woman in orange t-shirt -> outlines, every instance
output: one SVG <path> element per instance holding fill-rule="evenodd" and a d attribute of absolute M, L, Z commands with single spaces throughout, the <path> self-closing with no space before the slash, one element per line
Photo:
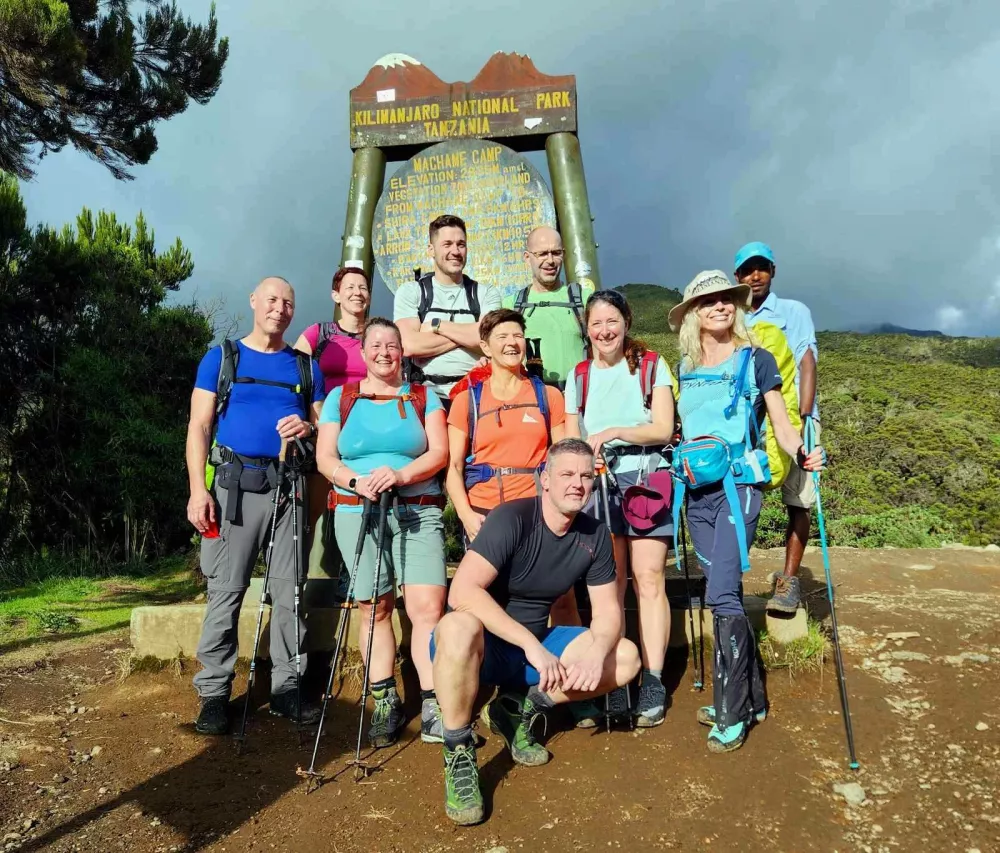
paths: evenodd
<path fill-rule="evenodd" d="M 520 498 L 534 497 L 540 494 L 538 477 L 549 446 L 564 436 L 565 409 L 562 395 L 559 391 L 526 374 L 523 365 L 525 353 L 525 322 L 521 313 L 508 309 L 499 309 L 487 313 L 480 322 L 481 348 L 491 362 L 486 368 L 476 368 L 456 388 L 448 419 L 450 462 L 447 471 L 447 489 L 469 541 L 474 539 L 486 514 L 500 503 Z"/>

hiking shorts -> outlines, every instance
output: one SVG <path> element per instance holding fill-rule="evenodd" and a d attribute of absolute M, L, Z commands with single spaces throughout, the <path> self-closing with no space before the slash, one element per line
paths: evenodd
<path fill-rule="evenodd" d="M 528 663 L 523 649 L 500 638 L 484 629 L 484 654 L 480 669 L 480 683 L 505 688 L 517 688 L 524 689 L 539 683 L 540 673 Z M 559 626 L 548 628 L 541 639 L 543 647 L 556 657 L 561 657 L 570 643 L 589 629 L 577 626 Z M 433 662 L 436 650 L 435 638 L 433 632 L 430 641 L 430 655 Z"/>
<path fill-rule="evenodd" d="M 408 584 L 447 586 L 444 544 L 443 511 L 438 506 L 401 505 L 398 514 L 394 509 L 388 513 L 379 577 L 379 597 L 393 592 L 394 582 L 402 587 Z M 375 576 L 377 545 L 377 514 L 372 512 L 354 587 L 353 600 L 371 600 Z M 339 507 L 334 513 L 334 527 L 337 543 L 349 571 L 353 568 L 360 528 L 365 519 L 363 512 L 342 511 Z"/>
<path fill-rule="evenodd" d="M 783 504 L 788 507 L 795 507 L 808 510 L 815 506 L 816 500 L 816 492 L 812 474 L 805 471 L 794 463 L 781 487 Z M 816 440 L 819 443 L 820 435 L 820 424 L 814 423 Z"/>
<path fill-rule="evenodd" d="M 640 471 L 619 472 L 613 475 L 618 487 L 613 486 L 610 477 L 608 485 L 608 499 L 610 519 L 609 527 L 612 535 L 623 535 L 638 538 L 673 537 L 672 517 L 669 507 L 662 512 L 662 516 L 654 527 L 639 531 L 626 522 L 622 508 L 622 496 L 627 489 L 637 483 Z M 594 480 L 594 489 L 590 500 L 582 512 L 605 521 L 603 504 L 598 502 L 601 498 L 600 477 Z"/>

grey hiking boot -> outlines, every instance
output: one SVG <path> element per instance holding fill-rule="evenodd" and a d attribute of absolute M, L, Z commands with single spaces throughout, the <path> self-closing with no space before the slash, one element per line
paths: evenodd
<path fill-rule="evenodd" d="M 445 808 L 448 818 L 459 825 L 465 826 L 479 823 L 485 818 L 484 805 L 479 783 L 477 762 L 475 748 L 470 744 L 460 744 L 453 750 L 443 749 L 445 768 L 444 772 L 446 796 Z"/>
<path fill-rule="evenodd" d="M 664 721 L 665 715 L 666 689 L 660 680 L 644 673 L 639 692 L 635 723 L 638 728 L 651 728 L 659 725 Z"/>
<path fill-rule="evenodd" d="M 766 605 L 766 610 L 794 614 L 800 605 L 800 582 L 798 576 L 790 577 L 779 573 L 775 578 L 775 587 L 773 596 L 769 599 Z"/>
<path fill-rule="evenodd" d="M 429 698 L 422 701 L 421 716 L 421 740 L 426 743 L 443 743 L 443 726 L 440 707 L 435 699 Z"/>
<path fill-rule="evenodd" d="M 568 704 L 568 708 L 576 728 L 584 729 L 595 728 L 603 715 L 594 702 L 590 700 L 577 700 Z"/>
<path fill-rule="evenodd" d="M 209 697 L 202 700 L 199 715 L 195 723 L 195 728 L 198 733 L 209 735 L 224 735 L 228 730 L 229 724 L 228 713 L 229 697 Z"/>
<path fill-rule="evenodd" d="M 540 717 L 544 722 L 544 713 L 527 697 L 519 697 L 512 693 L 504 693 L 486 705 L 481 712 L 482 719 L 489 729 L 503 738 L 515 762 L 525 766 L 539 766 L 548 763 L 551 757 L 546 748 L 535 740 L 532 730 L 534 725 Z"/>
<path fill-rule="evenodd" d="M 382 748 L 390 746 L 397 740 L 405 724 L 405 716 L 400 698 L 394 686 L 372 690 L 375 706 L 368 734 L 369 741 L 374 748 Z"/>

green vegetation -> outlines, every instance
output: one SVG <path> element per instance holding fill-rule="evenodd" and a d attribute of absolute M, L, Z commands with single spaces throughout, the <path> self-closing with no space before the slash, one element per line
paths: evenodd
<path fill-rule="evenodd" d="M 758 650 L 767 671 L 786 669 L 792 675 L 807 670 L 821 668 L 830 648 L 830 642 L 819 622 L 809 618 L 806 637 L 783 644 L 775 641 L 770 637 L 766 628 L 757 633 Z"/>
<path fill-rule="evenodd" d="M 228 39 L 218 39 L 214 6 L 205 25 L 196 25 L 184 18 L 174 3 L 158 0 L 144 3 L 141 14 L 131 17 L 129 0 L 106 2 L 70 0 L 0 0 L 0 168 L 26 179 L 32 176 L 35 159 L 70 144 L 104 164 L 116 178 L 128 178 L 128 166 L 147 163 L 157 147 L 154 125 L 184 111 L 191 100 L 206 104 L 218 90 L 228 53 Z"/>
<path fill-rule="evenodd" d="M 162 561 L 155 572 L 144 575 L 98 579 L 79 577 L 55 577 L 0 592 L 0 653 L 12 650 L 39 638 L 48 636 L 63 639 L 99 634 L 128 626 L 132 607 L 189 600 L 200 590 L 197 579 L 181 558 Z"/>
<path fill-rule="evenodd" d="M 822 475 L 822 494 L 830 544 L 863 547 L 931 547 L 950 540 L 978 546 L 1000 541 L 1000 340 L 820 332 L 819 341 L 819 400 L 823 427 L 822 442 L 830 456 L 830 468 Z M 666 313 L 680 299 L 678 292 L 649 285 L 627 285 L 622 288 L 637 316 L 635 332 L 652 348 L 662 353 L 672 369 L 678 360 L 677 337 L 667 331 Z M 758 530 L 757 546 L 772 547 L 783 545 L 785 518 L 778 493 L 768 493 Z"/>

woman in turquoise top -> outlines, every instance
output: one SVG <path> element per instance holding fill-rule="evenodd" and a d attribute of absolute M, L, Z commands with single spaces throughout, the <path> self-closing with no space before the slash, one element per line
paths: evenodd
<path fill-rule="evenodd" d="M 711 727 L 707 741 L 710 752 L 727 752 L 741 747 L 752 724 L 766 719 L 767 707 L 753 630 L 742 604 L 742 572 L 749 569 L 749 553 L 761 508 L 761 489 L 770 479 L 763 442 L 764 420 L 767 416 L 780 447 L 806 471 L 819 471 L 826 456 L 819 446 L 807 454 L 798 432 L 789 420 L 781 390 L 782 379 L 774 358 L 766 349 L 757 348 L 744 320 L 751 293 L 748 285 L 733 285 L 723 271 L 707 271 L 699 274 L 685 289 L 684 300 L 669 313 L 670 328 L 679 333 L 681 355 L 678 400 L 683 440 L 674 455 L 679 478 L 697 466 L 684 467 L 685 454 L 698 445 L 710 445 L 713 437 L 725 443 L 731 463 L 722 466 L 728 473 L 725 479 L 686 489 L 686 516 L 696 554 L 706 578 L 706 598 L 714 618 L 713 705 L 698 709 L 698 722 Z"/>
<path fill-rule="evenodd" d="M 663 359 L 655 355 L 651 400 L 645 397 L 641 375 L 648 348 L 628 335 L 633 316 L 625 298 L 614 289 L 595 292 L 586 304 L 585 319 L 593 359 L 579 368 L 580 377 L 572 376 L 565 387 L 566 437 L 584 437 L 607 465 L 609 489 L 608 506 L 619 584 L 619 598 L 623 605 L 629 564 L 638 603 L 643 670 L 635 721 L 641 727 L 657 726 L 664 720 L 666 691 L 662 683 L 662 672 L 670 626 L 670 610 L 665 591 L 664 572 L 671 526 L 667 507 L 643 529 L 634 528 L 624 517 L 621 500 L 625 490 L 650 473 L 668 467 L 661 452 L 674 434 L 674 404 L 671 373 Z M 624 692 L 612 696 L 611 714 L 623 712 Z"/>
<path fill-rule="evenodd" d="M 381 565 L 370 674 L 375 707 L 369 737 L 374 747 L 390 746 L 397 739 L 405 721 L 393 674 L 397 648 L 390 618 L 395 605 L 393 576 L 402 589 L 407 616 L 412 624 L 411 656 L 419 677 L 422 699 L 421 738 L 427 742 L 443 743 L 440 714 L 434 693 L 429 648 L 431 632 L 445 610 L 446 578 L 442 513 L 445 502 L 436 475 L 447 463 L 447 434 L 444 410 L 436 394 L 402 382 L 402 340 L 396 324 L 381 317 L 367 321 L 360 341 L 368 375 L 360 383 L 343 385 L 328 394 L 321 414 L 317 450 L 317 466 L 334 486 L 334 531 L 341 551 L 349 561 L 354 555 L 363 518 L 362 504 L 365 497 L 377 505 L 381 493 L 392 489 L 395 504 L 388 517 Z M 373 614 L 371 605 L 377 548 L 374 510 L 353 591 L 362 617 L 361 636 L 366 636 Z M 342 422 L 344 394 L 351 403 L 346 422 Z"/>

